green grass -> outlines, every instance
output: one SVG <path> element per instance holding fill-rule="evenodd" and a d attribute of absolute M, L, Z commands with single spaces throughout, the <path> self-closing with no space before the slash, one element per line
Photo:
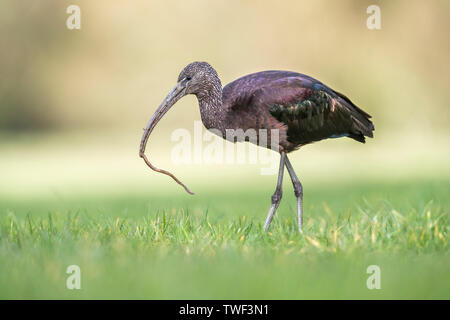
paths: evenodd
<path fill-rule="evenodd" d="M 305 186 L 305 225 L 303 235 L 296 232 L 294 202 L 290 184 L 285 184 L 282 204 L 268 234 L 263 234 L 262 227 L 272 191 L 269 187 L 251 191 L 225 187 L 221 190 L 202 190 L 194 197 L 178 192 L 166 196 L 123 192 L 120 196 L 102 195 L 61 197 L 56 195 L 51 199 L 0 199 L 0 298 L 62 298 L 66 299 L 89 298 L 207 299 L 212 298 L 238 299 L 373 298 L 450 298 L 450 258 L 448 246 L 450 199 L 450 181 L 409 181 L 401 183 L 379 184 L 367 182 L 341 186 Z M 66 267 L 73 264 L 81 267 L 82 290 L 66 290 Z M 381 290 L 367 290 L 367 267 L 374 264 L 381 267 Z"/>

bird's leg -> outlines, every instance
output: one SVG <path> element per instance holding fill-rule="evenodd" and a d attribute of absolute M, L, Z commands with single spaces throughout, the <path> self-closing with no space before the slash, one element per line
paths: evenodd
<path fill-rule="evenodd" d="M 282 152 L 281 153 L 279 171 L 278 175 L 278 179 L 276 189 L 274 193 L 271 198 L 271 206 L 268 212 L 266 220 L 264 226 L 264 231 L 267 232 L 269 226 L 278 207 L 282 197 L 282 184 L 284 169 L 285 161 L 286 157 L 286 153 Z"/>
<path fill-rule="evenodd" d="M 298 227 L 300 232 L 302 231 L 303 219 L 303 190 L 302 185 L 299 180 L 295 173 L 295 172 L 289 160 L 286 155 L 285 164 L 291 178 L 293 184 L 294 190 L 295 195 L 297 199 L 297 219 Z"/>

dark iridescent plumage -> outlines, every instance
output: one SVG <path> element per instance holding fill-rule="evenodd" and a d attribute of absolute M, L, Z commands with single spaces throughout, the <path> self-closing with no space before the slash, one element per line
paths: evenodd
<path fill-rule="evenodd" d="M 373 137 L 374 126 L 369 119 L 371 116 L 356 106 L 345 96 L 335 91 L 309 76 L 293 72 L 283 71 L 266 71 L 248 75 L 236 80 L 224 87 L 223 92 L 223 107 L 228 110 L 227 124 L 235 127 L 264 128 L 268 129 L 277 128 L 282 132 L 280 136 L 280 149 L 286 152 L 290 152 L 302 145 L 328 138 L 347 136 L 361 142 L 365 141 L 364 136 Z"/>
<path fill-rule="evenodd" d="M 151 132 L 161 118 L 179 99 L 188 94 L 194 94 L 198 99 L 202 121 L 205 127 L 224 138 L 231 139 L 227 134 L 228 129 L 246 131 L 252 129 L 257 136 L 257 141 L 250 141 L 266 147 L 274 148 L 268 130 L 276 129 L 278 133 L 278 150 L 280 154 L 280 163 L 277 186 L 271 200 L 271 205 L 263 228 L 267 231 L 280 202 L 282 194 L 281 190 L 284 168 L 287 168 L 292 181 L 297 202 L 297 213 L 298 229 L 302 230 L 303 216 L 303 189 L 286 154 L 303 145 L 328 138 L 334 138 L 346 136 L 364 143 L 366 137 L 372 137 L 374 128 L 369 115 L 354 104 L 344 95 L 335 91 L 318 81 L 306 75 L 287 71 L 266 71 L 247 75 L 232 82 L 223 88 L 216 71 L 206 62 L 193 62 L 184 68 L 180 74 L 176 85 L 155 112 L 144 131 L 140 146 L 140 155 L 151 169 L 168 175 L 185 188 L 187 192 L 194 194 L 170 172 L 156 168 L 150 163 L 145 154 L 145 146 Z M 265 133 L 264 140 L 259 135 Z M 233 136 L 232 141 L 238 140 Z M 246 139 L 245 135 L 240 139 Z"/>

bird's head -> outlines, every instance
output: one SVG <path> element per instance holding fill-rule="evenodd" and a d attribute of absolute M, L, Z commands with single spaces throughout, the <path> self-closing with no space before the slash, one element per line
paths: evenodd
<path fill-rule="evenodd" d="M 207 62 L 193 62 L 186 66 L 179 75 L 176 86 L 172 89 L 157 109 L 148 123 L 140 147 L 140 156 L 143 154 L 148 137 L 155 126 L 168 110 L 180 99 L 184 96 L 190 94 L 194 94 L 200 97 L 217 87 L 217 82 L 220 83 L 217 73 Z"/>
<path fill-rule="evenodd" d="M 180 73 L 177 81 L 180 87 L 185 87 L 185 94 L 191 94 L 200 95 L 207 94 L 210 90 L 214 89 L 214 85 L 218 82 L 220 83 L 220 81 L 216 71 L 206 62 L 193 62 L 186 66 Z"/>
<path fill-rule="evenodd" d="M 207 62 L 193 62 L 186 66 L 179 75 L 176 86 L 172 89 L 157 109 L 148 123 L 141 143 L 140 152 L 141 157 L 145 149 L 145 145 L 152 130 L 168 110 L 180 99 L 184 96 L 190 94 L 195 94 L 199 99 L 214 90 L 221 89 L 220 81 L 216 71 Z"/>
<path fill-rule="evenodd" d="M 199 100 L 203 97 L 207 96 L 212 90 L 221 90 L 221 85 L 216 71 L 206 62 L 193 62 L 186 66 L 181 72 L 178 78 L 176 86 L 172 89 L 157 109 L 149 121 L 142 137 L 141 141 L 139 154 L 153 170 L 165 173 L 171 176 L 190 193 L 192 192 L 185 187 L 182 183 L 171 174 L 166 171 L 158 169 L 152 166 L 145 155 L 145 149 L 147 141 L 153 129 L 159 121 L 176 102 L 184 96 L 190 94 L 196 95 Z"/>

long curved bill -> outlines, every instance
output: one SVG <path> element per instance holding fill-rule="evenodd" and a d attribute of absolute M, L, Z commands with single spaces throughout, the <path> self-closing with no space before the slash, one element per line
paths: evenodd
<path fill-rule="evenodd" d="M 157 172 L 165 174 L 171 177 L 190 194 L 195 194 L 188 188 L 178 179 L 174 175 L 168 171 L 158 168 L 152 165 L 148 159 L 145 154 L 145 150 L 148 139 L 152 131 L 156 125 L 159 121 L 172 106 L 181 98 L 185 95 L 185 88 L 180 81 L 170 92 L 157 109 L 149 121 L 145 129 L 141 140 L 139 152 L 139 156 L 144 159 L 145 163 L 153 170 Z"/>

